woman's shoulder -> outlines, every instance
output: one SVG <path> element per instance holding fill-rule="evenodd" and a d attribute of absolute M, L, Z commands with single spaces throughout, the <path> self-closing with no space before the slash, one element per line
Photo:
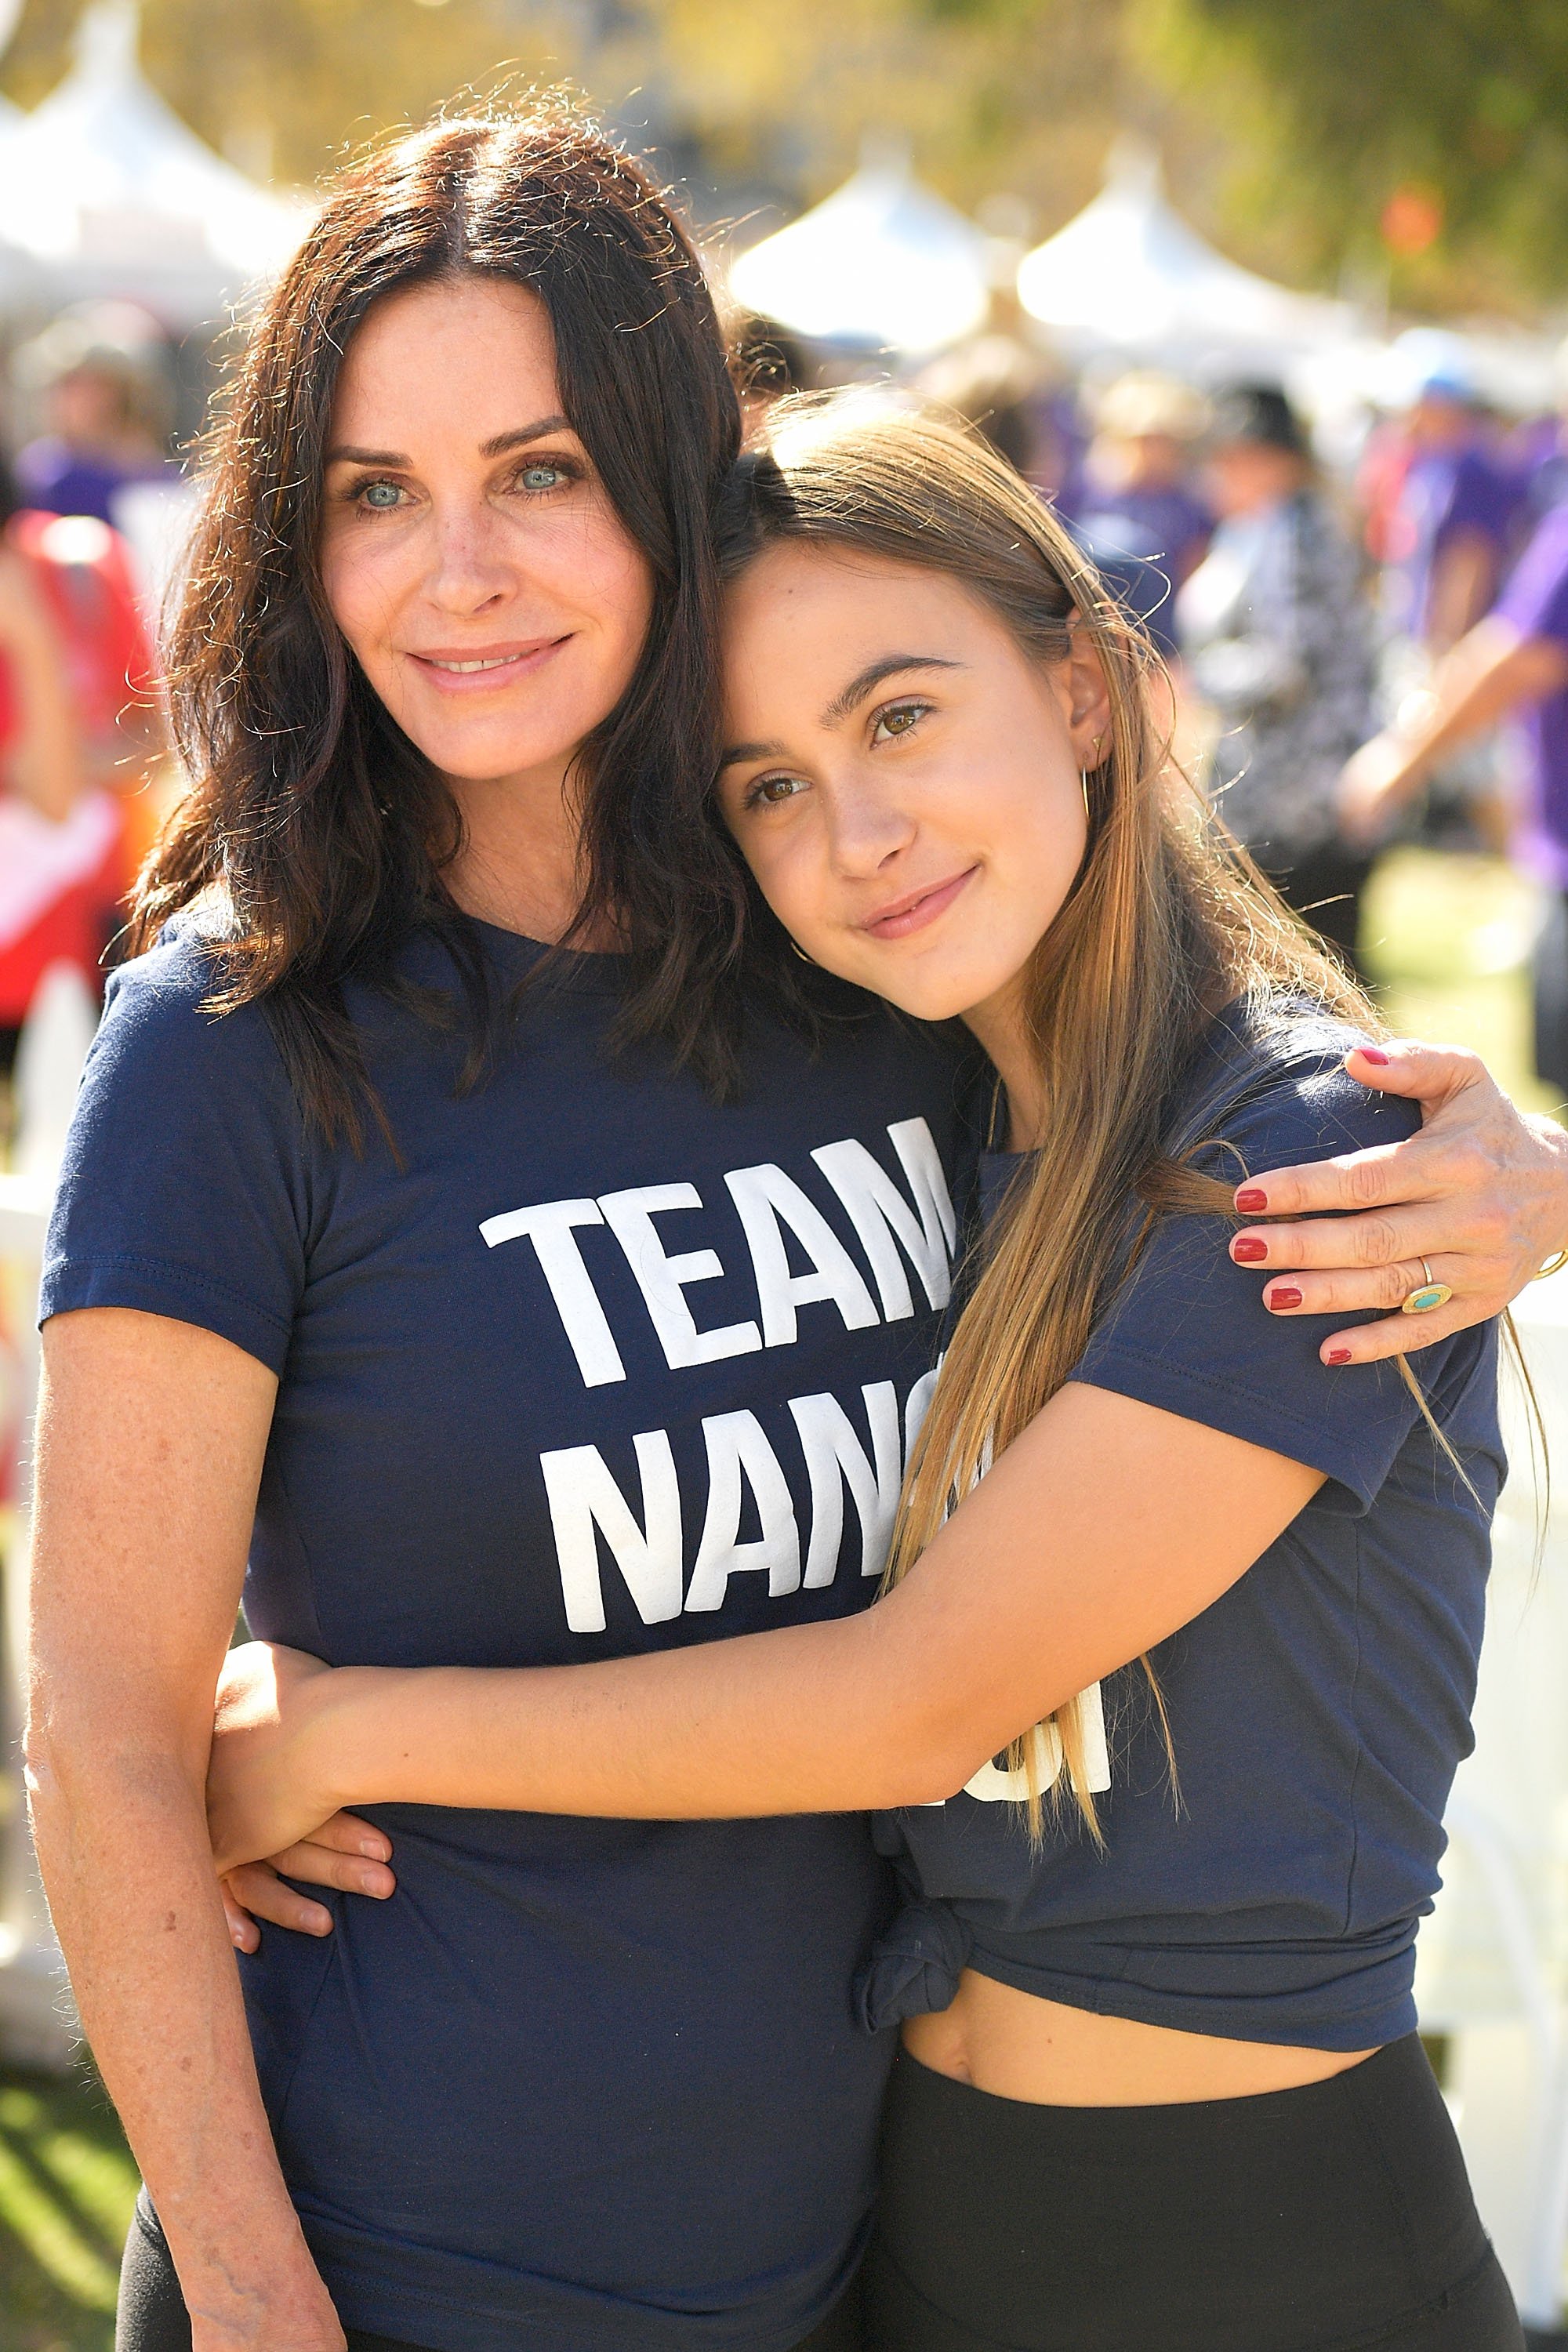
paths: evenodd
<path fill-rule="evenodd" d="M 165 1097 L 186 1082 L 289 1090 L 266 1008 L 254 1000 L 226 1009 L 219 1003 L 226 982 L 222 929 L 216 919 L 194 909 L 171 919 L 152 946 L 111 971 L 106 987 L 103 1020 L 92 1050 L 91 1064 L 100 1080 L 111 1072 L 128 1081 L 142 1073 Z"/>

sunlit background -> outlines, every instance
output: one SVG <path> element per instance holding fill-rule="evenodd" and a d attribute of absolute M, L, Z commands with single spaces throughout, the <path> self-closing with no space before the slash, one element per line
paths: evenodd
<path fill-rule="evenodd" d="M 176 562 L 191 449 L 250 291 L 292 247 L 321 175 L 368 141 L 447 110 L 568 85 L 678 191 L 733 318 L 783 383 L 887 378 L 963 408 L 1064 506 L 1113 429 L 1111 392 L 1130 375 L 1158 386 L 1195 483 L 1206 401 L 1237 378 L 1283 387 L 1306 422 L 1319 480 L 1365 572 L 1368 643 L 1378 632 L 1374 461 L 1427 379 L 1456 382 L 1493 459 L 1521 487 L 1516 555 L 1537 478 L 1559 460 L 1568 305 L 1568 6 L 1552 0 L 0 0 L 0 450 L 22 458 L 60 429 L 62 383 L 95 351 L 142 387 L 142 448 L 111 507 L 149 612 Z M 1520 751 L 1506 731 L 1483 742 L 1456 791 L 1412 806 L 1376 864 L 1365 897 L 1361 947 L 1396 1025 L 1478 1045 L 1522 1101 L 1555 1104 L 1532 1066 L 1526 971 L 1544 901 L 1508 853 Z M 0 2188 L 0 2352 L 110 2352 L 118 2256 L 135 2176 L 101 2096 L 68 2061 L 68 2036 L 41 1978 L 31 2013 L 1 2001 Z M 0 1962 L 24 1962 L 41 1927 L 12 1838 L 0 1916 Z M 1181 745 L 1201 762 L 1222 725 L 1189 684 L 1181 690 Z M 1514 2015 L 1479 1961 L 1481 1991 L 1449 1997 L 1453 2019 Z M 1494 2046 L 1493 2082 L 1536 2063 L 1519 2039 Z M 151 807 L 180 780 L 143 745 Z M 1524 2075 L 1498 2139 L 1522 2141 Z M 1384 677 L 1384 716 L 1410 681 Z M 13 1297 L 15 1363 L 26 1349 Z"/>

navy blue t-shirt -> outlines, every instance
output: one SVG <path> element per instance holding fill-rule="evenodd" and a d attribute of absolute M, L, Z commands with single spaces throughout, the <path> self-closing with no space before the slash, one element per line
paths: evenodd
<path fill-rule="evenodd" d="M 582 956 L 526 999 L 515 1044 L 478 1092 L 454 1093 L 460 1042 L 377 997 L 351 1002 L 399 1150 L 328 1148 L 302 1119 L 263 1012 L 202 1013 L 211 976 L 198 942 L 176 937 L 115 975 L 72 1129 L 45 1274 L 44 1314 L 103 1305 L 142 1309 L 214 1329 L 279 1375 L 246 1591 L 253 1632 L 342 1664 L 521 1665 L 595 1660 L 846 1614 L 872 1598 L 949 1282 L 965 1065 L 948 1039 L 875 1013 L 811 1058 L 779 1028 L 752 1024 L 742 1099 L 722 1107 L 653 1053 L 606 1059 L 619 961 Z M 858 2028 L 851 1983 L 888 1912 L 889 1887 L 861 1815 L 667 1825 L 396 1806 L 376 1815 L 394 1839 L 399 1892 L 386 1904 L 338 1901 L 329 1940 L 270 1931 L 242 1969 L 263 2090 L 289 2190 L 344 2323 L 445 2352 L 785 2351 L 816 2325 L 856 2261 L 871 2200 L 873 2137 L 891 2043 Z M 503 987 L 535 958 L 528 942 L 480 926 Z M 403 958 L 405 978 L 450 985 L 442 952 L 424 940 Z"/>
<path fill-rule="evenodd" d="M 1078 1703 L 1106 1847 L 1097 1850 L 1069 1801 L 1048 1806 L 1044 1851 L 1034 1851 L 1011 1776 L 991 1765 L 950 1802 L 878 1816 L 878 1843 L 897 1861 L 910 1898 L 861 1985 L 869 2023 L 947 2005 L 963 1966 L 1023 1990 L 1083 2009 L 1209 2035 L 1346 2051 L 1377 2046 L 1413 2030 L 1414 1935 L 1438 1884 L 1443 1811 L 1457 1763 L 1468 1750 L 1493 1506 L 1505 1469 L 1498 1423 L 1495 1325 L 1473 1328 L 1424 1349 L 1413 1361 L 1430 1412 L 1463 1468 L 1445 1455 L 1394 1363 L 1332 1369 L 1319 1362 L 1324 1321 L 1272 1318 L 1228 1258 L 1229 1220 L 1191 1213 L 1162 1219 L 1072 1375 L 1320 1469 L 1327 1483 L 1234 1588 L 1152 1655 L 1174 1751 L 1179 1802 L 1148 1685 L 1130 1668 Z M 1226 1180 L 1395 1139 L 1416 1123 L 1411 1105 L 1363 1090 L 1340 1066 L 1352 1036 L 1310 1022 L 1262 1041 L 1226 1020 L 1195 1062 L 1175 1141 L 1218 1137 L 1234 1149 L 1199 1160 Z"/>

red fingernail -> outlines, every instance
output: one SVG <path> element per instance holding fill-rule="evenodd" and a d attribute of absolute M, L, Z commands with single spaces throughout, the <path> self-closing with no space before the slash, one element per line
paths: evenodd
<path fill-rule="evenodd" d="M 1282 1309 L 1300 1307 L 1303 1296 L 1298 1287 L 1287 1286 L 1275 1287 L 1268 1296 L 1268 1304 L 1271 1309 Z"/>
<path fill-rule="evenodd" d="M 1268 1196 L 1263 1190 L 1254 1187 L 1248 1187 L 1238 1191 L 1236 1195 L 1236 1205 L 1238 1212 L 1244 1214 L 1257 1214 L 1268 1210 Z"/>
<path fill-rule="evenodd" d="M 1234 1261 L 1240 1263 L 1255 1263 L 1263 1261 L 1268 1255 L 1268 1244 L 1260 1239 L 1246 1237 L 1237 1239 L 1233 1243 L 1231 1253 Z"/>
<path fill-rule="evenodd" d="M 1367 1062 L 1378 1066 L 1386 1066 L 1390 1062 L 1391 1056 L 1381 1049 L 1372 1046 L 1363 1046 L 1358 1050 L 1363 1059 Z"/>
<path fill-rule="evenodd" d="M 1352 1361 L 1352 1351 L 1347 1349 L 1336 1349 L 1329 1351 L 1327 1362 L 1331 1365 L 1343 1365 Z"/>

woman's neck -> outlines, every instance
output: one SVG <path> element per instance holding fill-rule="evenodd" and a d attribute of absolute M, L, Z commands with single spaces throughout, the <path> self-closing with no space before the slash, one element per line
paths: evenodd
<path fill-rule="evenodd" d="M 995 1068 L 1003 1087 L 1007 1114 L 1002 1145 L 1012 1152 L 1037 1149 L 1043 1134 L 1046 1114 L 1046 1083 L 1025 1013 L 1021 984 L 1016 982 L 963 1015 L 964 1023 L 984 1047 Z"/>
<path fill-rule="evenodd" d="M 465 845 L 447 873 L 448 884 L 460 908 L 476 919 L 550 945 L 564 940 L 576 919 L 586 879 L 580 815 L 567 773 L 559 771 L 492 780 L 447 779 L 463 818 Z M 612 950 L 618 943 L 611 922 L 598 918 L 573 944 L 590 950 Z"/>

